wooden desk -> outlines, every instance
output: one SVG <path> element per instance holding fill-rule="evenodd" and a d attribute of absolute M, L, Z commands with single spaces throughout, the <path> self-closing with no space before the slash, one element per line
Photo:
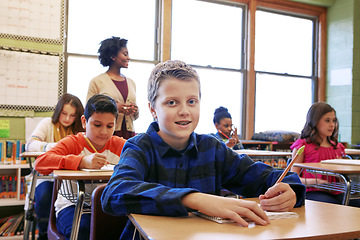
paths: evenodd
<path fill-rule="evenodd" d="M 75 240 L 78 238 L 78 234 L 81 216 L 83 213 L 83 205 L 86 200 L 85 198 L 86 194 L 91 197 L 91 193 L 85 193 L 85 181 L 88 180 L 104 181 L 108 181 L 112 175 L 113 171 L 106 171 L 90 172 L 84 171 L 78 170 L 80 171 L 66 170 L 54 170 L 53 173 L 55 179 L 60 180 L 70 180 L 77 181 L 77 191 L 73 191 L 71 196 L 66 195 L 65 197 L 72 201 L 75 199 L 75 208 L 71 234 L 70 239 Z M 68 181 L 63 182 L 64 185 Z"/>
<path fill-rule="evenodd" d="M 360 149 L 350 149 L 346 148 L 345 150 L 345 154 L 348 155 L 352 156 L 353 158 L 354 156 L 359 157 L 360 155 Z"/>
<path fill-rule="evenodd" d="M 333 164 L 317 163 L 294 163 L 294 167 L 299 167 L 305 169 L 309 172 L 316 174 L 329 176 L 338 177 L 340 181 L 340 183 L 326 184 L 315 184 L 310 187 L 316 187 L 320 189 L 329 190 L 342 191 L 344 194 L 343 204 L 348 205 L 351 194 L 355 194 L 359 193 L 359 189 L 360 179 L 359 181 L 360 173 L 360 166 L 350 165 Z M 340 184 L 343 180 L 344 184 Z"/>
<path fill-rule="evenodd" d="M 346 206 L 306 200 L 305 206 L 299 208 L 295 208 L 293 211 L 299 214 L 298 218 L 281 219 L 271 220 L 270 224 L 266 226 L 257 225 L 253 228 L 247 228 L 241 227 L 235 223 L 223 224 L 219 224 L 196 216 L 192 214 L 187 217 L 168 217 L 134 214 L 130 214 L 129 218 L 141 234 L 143 238 L 148 239 L 165 240 L 169 239 L 176 240 L 195 240 L 199 239 L 214 240 L 228 240 L 237 239 L 248 240 L 271 239 L 350 239 L 360 238 L 360 208 Z"/>

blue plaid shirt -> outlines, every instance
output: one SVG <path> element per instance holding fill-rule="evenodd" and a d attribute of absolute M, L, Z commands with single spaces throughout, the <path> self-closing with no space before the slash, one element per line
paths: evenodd
<path fill-rule="evenodd" d="M 188 216 L 188 209 L 180 202 L 183 196 L 193 192 L 201 192 L 220 196 L 221 189 L 226 189 L 245 197 L 256 197 L 263 193 L 274 184 L 282 172 L 260 162 L 254 162 L 245 154 L 238 155 L 223 143 L 211 136 L 192 133 L 189 138 L 188 146 L 181 151 L 173 149 L 158 135 L 158 124 L 154 121 L 149 127 L 146 133 L 139 134 L 125 142 L 119 163 L 115 167 L 114 172 L 102 195 L 102 206 L 105 212 L 114 215 L 123 215 L 131 213 L 171 216 Z M 305 186 L 301 183 L 297 174 L 289 173 L 282 181 L 290 184 L 297 196 L 296 207 L 303 205 L 305 197 Z M 122 235 L 121 239 L 131 239 L 134 228 L 130 221 L 129 221 Z"/>

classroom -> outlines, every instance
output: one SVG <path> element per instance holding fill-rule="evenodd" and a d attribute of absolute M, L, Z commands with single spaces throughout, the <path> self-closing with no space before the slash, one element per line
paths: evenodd
<path fill-rule="evenodd" d="M 97 1 L 75 0 L 37 1 L 5 0 L 0 3 L 0 155 L 0 181 L 9 183 L 14 190 L 11 194 L 0 194 L 0 219 L 14 215 L 24 219 L 24 206 L 26 202 L 26 177 L 32 170 L 24 158 L 19 157 L 25 150 L 25 143 L 39 122 L 53 115 L 56 104 L 63 94 L 68 93 L 78 97 L 85 108 L 89 85 L 92 79 L 108 70 L 99 60 L 98 48 L 103 40 L 114 36 L 126 39 L 130 60 L 127 67 L 122 68 L 122 74 L 133 81 L 136 87 L 137 119 L 133 121 L 134 134 L 146 132 L 153 118 L 148 106 L 147 91 L 147 82 L 154 65 L 169 60 L 181 60 L 192 66 L 199 74 L 201 81 L 201 98 L 200 119 L 195 133 L 206 134 L 216 132 L 213 119 L 215 109 L 223 105 L 231 112 L 233 126 L 237 128 L 237 134 L 245 149 L 279 151 L 274 164 L 274 156 L 267 158 L 265 163 L 281 168 L 286 168 L 286 159 L 291 158 L 291 145 L 304 127 L 306 114 L 313 103 L 326 102 L 336 110 L 336 117 L 339 123 L 338 139 L 350 153 L 356 152 L 360 145 L 360 0 L 135 0 L 109 0 Z M 266 158 L 253 152 L 245 152 L 256 160 Z M 281 142 L 279 134 L 283 140 L 289 134 L 292 140 Z M 8 143 L 12 146 L 10 155 L 6 155 Z M 23 239 L 21 235 L 5 239 Z M 343 203 L 348 203 L 349 199 L 345 197 Z M 356 159 L 358 155 L 347 154 Z M 134 216 L 133 221 L 142 222 Z M 0 230 L 0 240 L 4 237 Z M 284 166 L 279 164 L 280 158 Z"/>

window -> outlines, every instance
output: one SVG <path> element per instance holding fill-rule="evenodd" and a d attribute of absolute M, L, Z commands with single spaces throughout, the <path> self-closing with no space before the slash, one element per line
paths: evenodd
<path fill-rule="evenodd" d="M 306 113 L 313 101 L 316 68 L 313 53 L 315 39 L 315 19 L 311 19 L 303 17 L 286 15 L 279 13 L 257 10 L 256 16 L 255 59 L 256 83 L 255 116 L 255 132 L 259 132 L 269 130 L 284 130 L 300 132 L 304 126 Z"/>
<path fill-rule="evenodd" d="M 102 66 L 97 58 L 97 51 L 101 41 L 112 36 L 117 36 L 128 40 L 128 48 L 131 59 L 128 69 L 122 69 L 121 73 L 135 81 L 137 89 L 137 102 L 140 112 L 140 117 L 134 122 L 135 126 L 136 132 L 141 132 L 146 131 L 149 124 L 152 120 L 150 113 L 147 106 L 147 98 L 141 96 L 147 96 L 146 92 L 147 81 L 158 57 L 157 54 L 156 34 L 158 9 L 156 0 L 109 0 L 97 1 L 75 0 L 68 0 L 68 22 L 67 59 L 67 92 L 75 95 L 79 97 L 85 107 L 88 85 L 91 79 L 109 69 Z"/>
<path fill-rule="evenodd" d="M 212 119 L 215 109 L 220 106 L 227 107 L 242 138 L 250 139 L 254 132 L 274 129 L 287 130 L 299 132 L 303 126 L 307 110 L 314 101 L 325 100 L 325 60 L 326 36 L 322 36 L 317 29 L 325 28 L 326 10 L 325 8 L 282 0 L 274 1 L 256 0 L 107 0 L 101 1 L 67 0 L 68 16 L 67 39 L 65 51 L 67 92 L 75 94 L 85 103 L 89 80 L 108 69 L 101 66 L 97 58 L 97 51 L 101 40 L 113 36 L 119 36 L 129 40 L 128 45 L 131 61 L 128 69 L 121 70 L 123 74 L 135 81 L 137 88 L 137 101 L 140 111 L 140 117 L 134 122 L 136 132 L 145 132 L 152 119 L 147 104 L 147 81 L 151 71 L 156 63 L 170 59 L 180 59 L 193 66 L 200 75 L 202 94 L 200 120 L 196 133 L 211 133 L 215 131 Z M 249 8 L 255 2 L 256 8 Z M 169 24 L 163 20 L 171 19 Z"/>
<path fill-rule="evenodd" d="M 244 23 L 243 18 L 244 6 L 233 4 L 216 3 L 212 2 L 188 0 L 173 0 L 172 15 L 172 28 L 171 59 L 180 59 L 193 66 L 197 71 L 200 77 L 202 93 L 200 119 L 196 132 L 201 133 L 208 133 L 215 132 L 215 128 L 213 122 L 213 117 L 215 109 L 221 106 L 227 107 L 233 119 L 233 124 L 237 126 L 239 134 L 241 132 L 242 110 L 244 59 L 243 43 L 244 33 Z"/>

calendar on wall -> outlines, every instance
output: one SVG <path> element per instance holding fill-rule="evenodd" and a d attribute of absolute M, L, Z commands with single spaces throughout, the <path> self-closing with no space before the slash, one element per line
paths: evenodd
<path fill-rule="evenodd" d="M 0 37 L 39 42 L 61 44 L 63 43 L 64 17 L 64 0 L 2 0 L 0 3 Z"/>
<path fill-rule="evenodd" d="M 0 0 L 0 109 L 17 110 L 52 111 L 57 103 L 58 100 L 64 91 L 64 76 L 63 61 L 65 14 L 65 0 Z"/>
<path fill-rule="evenodd" d="M 0 98 L 1 108 L 16 109 L 45 111 L 52 110 L 57 103 L 59 96 L 63 94 L 62 74 L 63 70 L 62 55 L 57 56 L 53 55 L 38 54 L 23 52 L 0 50 Z"/>

